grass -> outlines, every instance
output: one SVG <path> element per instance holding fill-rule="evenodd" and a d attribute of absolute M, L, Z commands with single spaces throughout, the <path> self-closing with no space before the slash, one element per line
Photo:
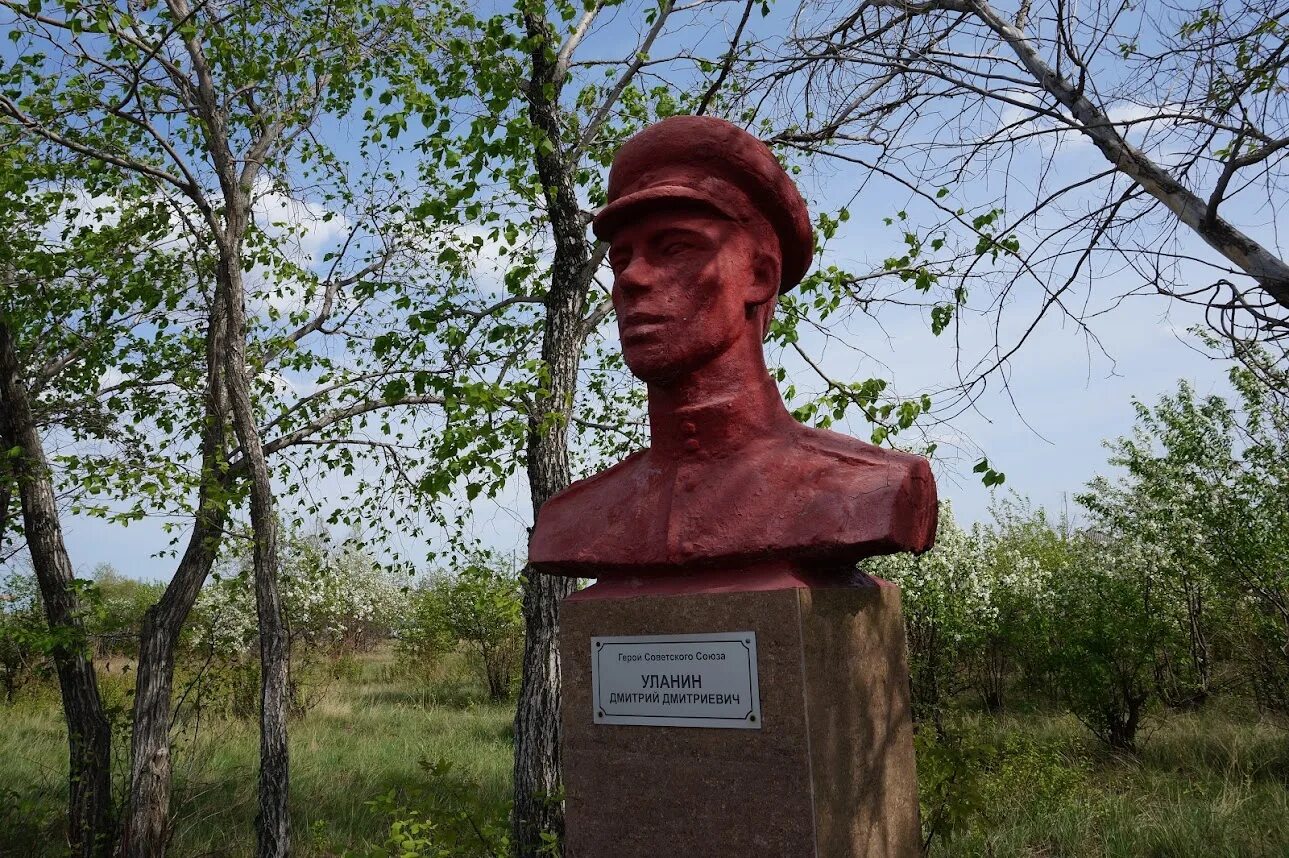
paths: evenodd
<path fill-rule="evenodd" d="M 1130 758 L 1105 751 L 1070 717 L 1040 710 L 997 717 L 967 713 L 951 723 L 950 734 L 965 737 L 959 813 L 954 830 L 934 837 L 933 856 L 952 856 L 1178 856 L 1250 858 L 1289 856 L 1289 731 L 1237 706 L 1214 705 L 1201 712 L 1169 716 L 1143 737 L 1139 755 Z M 334 685 L 306 715 L 292 722 L 292 789 L 296 856 L 385 855 L 391 806 L 413 806 L 434 792 L 468 796 L 470 805 L 496 820 L 505 805 L 510 779 L 511 707 L 486 703 L 462 662 L 447 663 L 431 677 L 410 677 L 396 671 L 389 653 L 366 655 L 346 679 Z M 257 739 L 254 721 L 215 718 L 184 734 L 176 751 L 175 832 L 171 855 L 216 858 L 253 855 Z M 46 692 L 0 710 L 0 855 L 58 856 L 65 771 L 65 740 L 55 699 Z M 122 703 L 126 694 L 109 683 L 108 696 Z M 419 761 L 446 763 L 429 771 Z M 927 759 L 922 775 L 934 770 Z"/>
<path fill-rule="evenodd" d="M 1204 712 L 1171 715 L 1142 739 L 1138 756 L 1115 755 L 1093 740 L 1071 715 L 1033 714 L 1006 717 L 964 716 L 954 727 L 985 751 L 978 757 L 970 788 L 976 791 L 981 805 L 961 830 L 936 844 L 932 855 L 1032 856 L 1194 856 L 1198 858 L 1281 858 L 1289 855 L 1289 731 L 1250 712 L 1214 706 Z"/>
<path fill-rule="evenodd" d="M 362 657 L 356 676 L 333 687 L 305 716 L 290 722 L 294 856 L 365 855 L 385 842 L 390 822 L 384 810 L 368 803 L 390 793 L 411 803 L 419 792 L 445 787 L 444 778 L 476 797 L 477 807 L 491 810 L 507 801 L 511 772 L 511 706 L 486 703 L 461 676 L 463 665 L 453 664 L 426 683 L 397 674 L 388 653 Z M 174 833 L 170 855 L 221 858 L 253 855 L 258 737 L 254 720 L 216 719 L 182 735 L 175 752 Z M 0 711 L 0 856 L 19 855 L 30 858 L 57 855 L 65 787 L 65 737 L 55 700 L 45 697 Z M 449 764 L 447 772 L 429 773 L 420 762 Z"/>

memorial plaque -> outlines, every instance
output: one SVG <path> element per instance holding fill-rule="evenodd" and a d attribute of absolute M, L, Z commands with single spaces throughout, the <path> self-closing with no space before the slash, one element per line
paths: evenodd
<path fill-rule="evenodd" d="M 592 637 L 591 644 L 593 722 L 597 724 L 759 729 L 761 721 L 755 632 L 748 631 L 694 634 Z"/>

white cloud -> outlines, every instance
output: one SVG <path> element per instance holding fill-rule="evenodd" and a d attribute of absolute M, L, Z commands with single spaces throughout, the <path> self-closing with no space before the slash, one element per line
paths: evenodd
<path fill-rule="evenodd" d="M 299 396 L 299 391 L 297 385 L 281 373 L 275 370 L 270 370 L 265 373 L 263 377 L 267 379 L 274 392 L 280 396 Z"/>
<path fill-rule="evenodd" d="M 457 239 L 464 244 L 482 242 L 471 258 L 476 277 L 492 291 L 500 292 L 505 274 L 509 266 L 508 258 L 504 251 L 505 245 L 501 240 L 492 240 L 491 235 L 494 228 L 474 225 L 465 225 L 457 228 Z"/>
<path fill-rule="evenodd" d="M 268 180 L 259 180 L 252 194 L 252 206 L 257 223 L 268 235 L 282 240 L 282 251 L 288 260 L 305 269 L 318 271 L 326 252 L 338 250 L 352 226 L 347 218 L 320 205 L 292 198 L 273 188 Z M 295 280 L 278 281 L 261 267 L 251 273 L 259 294 L 266 303 L 281 312 L 299 309 L 303 299 L 302 284 Z"/>

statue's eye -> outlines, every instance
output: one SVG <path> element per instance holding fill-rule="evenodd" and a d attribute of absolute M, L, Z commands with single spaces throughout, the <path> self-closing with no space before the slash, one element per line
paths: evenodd
<path fill-rule="evenodd" d="M 662 253 L 667 256 L 678 255 L 686 252 L 695 248 L 694 242 L 684 239 L 678 238 L 669 240 L 662 246 Z"/>

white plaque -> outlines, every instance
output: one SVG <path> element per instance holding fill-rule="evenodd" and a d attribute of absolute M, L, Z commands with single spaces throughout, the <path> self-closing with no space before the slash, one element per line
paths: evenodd
<path fill-rule="evenodd" d="M 761 725 L 755 632 L 736 632 L 670 635 L 591 637 L 593 704 L 593 722 L 605 724 L 759 729 Z"/>

